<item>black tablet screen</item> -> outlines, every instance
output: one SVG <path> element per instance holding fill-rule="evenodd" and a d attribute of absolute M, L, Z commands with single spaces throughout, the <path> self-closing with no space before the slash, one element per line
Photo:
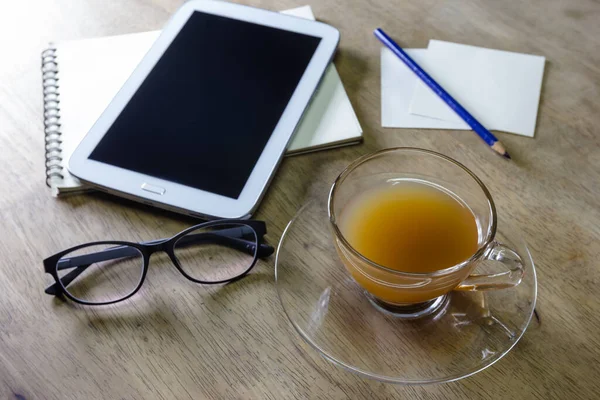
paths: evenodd
<path fill-rule="evenodd" d="M 319 43 L 320 38 L 199 12 L 194 12 L 129 102 L 90 155 L 90 159 L 233 198 L 238 198 L 250 174 L 288 103 Z"/>

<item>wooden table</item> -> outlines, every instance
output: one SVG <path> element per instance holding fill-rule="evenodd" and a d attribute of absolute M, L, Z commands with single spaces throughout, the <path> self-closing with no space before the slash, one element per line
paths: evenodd
<path fill-rule="evenodd" d="M 342 39 L 335 62 L 365 132 L 364 145 L 285 159 L 256 216 L 269 222 L 269 242 L 276 244 L 289 218 L 308 197 L 307 184 L 317 182 L 328 183 L 350 160 L 377 149 L 393 146 L 414 146 L 436 150 L 462 161 L 484 180 L 495 198 L 499 212 L 524 231 L 538 266 L 540 324 L 535 321 L 515 349 L 497 364 L 472 377 L 455 383 L 422 387 L 402 387 L 366 380 L 336 368 L 303 346 L 283 314 L 274 286 L 273 259 L 262 263 L 243 281 L 224 287 L 202 287 L 184 280 L 163 256 L 156 257 L 144 289 L 131 301 L 109 308 L 78 307 L 42 293 L 50 278 L 42 272 L 42 258 L 73 245 L 99 239 L 145 240 L 169 236 L 196 221 L 102 195 L 82 195 L 58 200 L 51 197 L 44 183 L 41 80 L 39 53 L 49 40 L 79 38 L 159 29 L 181 2 L 176 0 L 40 0 L 32 1 L 3 1 L 0 7 L 0 169 L 2 176 L 0 254 L 0 397 L 17 399 L 174 398 L 413 398 L 426 399 L 505 398 L 600 398 L 600 143 L 600 5 L 594 0 L 471 1 L 335 0 L 312 2 L 314 13 L 320 19 L 339 28 Z M 499 133 L 515 162 L 498 158 L 471 132 L 380 128 L 380 45 L 370 32 L 380 25 L 407 47 L 426 47 L 430 38 L 546 56 L 547 62 L 535 139 Z M 277 11 L 305 4 L 300 0 L 254 0 L 251 4 Z"/>

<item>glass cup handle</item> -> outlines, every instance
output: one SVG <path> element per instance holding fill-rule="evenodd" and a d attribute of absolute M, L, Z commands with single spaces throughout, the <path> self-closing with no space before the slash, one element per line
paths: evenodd
<path fill-rule="evenodd" d="M 466 291 L 476 291 L 502 289 L 513 287 L 517 285 L 521 282 L 523 276 L 524 270 L 522 259 L 515 251 L 500 243 L 496 242 L 492 242 L 488 250 L 485 255 L 485 259 L 504 264 L 508 269 L 507 271 L 491 274 L 471 274 L 453 290 Z"/>

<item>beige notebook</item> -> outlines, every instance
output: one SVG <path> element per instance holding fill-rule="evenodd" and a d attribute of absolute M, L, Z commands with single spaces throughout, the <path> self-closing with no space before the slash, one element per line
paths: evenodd
<path fill-rule="evenodd" d="M 159 35 L 159 30 L 125 35 L 60 42 L 53 45 L 42 53 L 42 63 L 44 94 L 44 117 L 46 141 L 46 167 L 47 183 L 55 196 L 89 189 L 67 170 L 69 157 L 127 79 Z M 325 149 L 358 143 L 362 140 L 362 130 L 335 67 L 331 63 L 288 148 L 288 155 Z M 283 12 L 300 18 L 314 19 L 310 5 Z"/>

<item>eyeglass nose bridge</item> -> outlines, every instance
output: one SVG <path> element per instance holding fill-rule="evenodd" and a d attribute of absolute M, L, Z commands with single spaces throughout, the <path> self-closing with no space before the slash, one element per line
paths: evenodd
<path fill-rule="evenodd" d="M 173 247 L 169 245 L 170 239 L 161 239 L 163 240 L 158 240 L 151 242 L 146 242 L 147 247 L 146 248 L 148 258 L 154 254 L 158 252 L 162 252 L 166 253 L 169 258 L 175 266 L 178 269 L 183 272 L 181 269 L 179 262 L 173 251 Z"/>
<path fill-rule="evenodd" d="M 170 241 L 167 239 L 160 239 L 162 240 L 158 240 L 144 243 L 147 247 L 146 248 L 149 256 L 157 252 L 165 252 L 170 255 L 170 248 L 171 247 L 166 244 Z"/>
<path fill-rule="evenodd" d="M 174 251 L 172 246 L 168 245 L 169 240 L 164 240 L 159 242 L 150 244 L 147 248 L 147 252 L 148 260 L 153 254 L 162 252 L 166 253 L 166 254 L 171 261 L 174 266 L 184 275 L 189 278 L 186 273 L 182 269 L 180 265 L 179 261 L 175 255 Z"/>

